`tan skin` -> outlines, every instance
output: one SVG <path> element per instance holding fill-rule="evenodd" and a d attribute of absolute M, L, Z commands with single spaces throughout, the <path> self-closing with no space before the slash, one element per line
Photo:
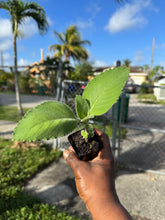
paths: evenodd
<path fill-rule="evenodd" d="M 87 161 L 89 162 L 79 160 L 74 151 L 72 147 L 69 147 L 69 149 L 64 151 L 63 155 L 65 160 L 74 171 L 77 190 L 80 196 L 85 203 L 87 208 L 90 212 L 92 216 L 93 220 L 130 220 L 132 219 L 128 213 L 121 204 L 116 193 L 115 187 L 114 168 L 114 160 L 110 146 L 109 139 L 107 135 L 96 129 L 95 130 L 103 145 L 103 149 L 99 153 L 97 157 L 91 161 Z"/>

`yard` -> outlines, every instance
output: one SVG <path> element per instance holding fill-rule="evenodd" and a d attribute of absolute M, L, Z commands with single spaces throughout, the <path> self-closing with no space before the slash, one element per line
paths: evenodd
<path fill-rule="evenodd" d="M 34 197 L 28 195 L 24 190 L 24 184 L 37 172 L 45 167 L 52 162 L 55 163 L 61 155 L 61 151 L 54 151 L 50 149 L 47 145 L 42 145 L 41 147 L 24 149 L 12 148 L 13 142 L 9 140 L 0 139 L 0 186 L 1 184 L 0 193 L 0 219 L 7 220 L 19 220 L 28 219 L 37 220 L 41 219 L 46 220 L 78 220 L 78 218 L 69 215 L 63 212 L 59 212 L 55 207 L 47 204 L 42 203 Z"/>

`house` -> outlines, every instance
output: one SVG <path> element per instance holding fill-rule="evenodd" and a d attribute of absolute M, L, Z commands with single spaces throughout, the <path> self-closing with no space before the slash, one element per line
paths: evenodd
<path fill-rule="evenodd" d="M 154 88 L 154 95 L 156 96 L 157 100 L 165 100 L 165 78 L 163 78 L 157 82 L 154 83 L 154 86 L 158 86 Z"/>
<path fill-rule="evenodd" d="M 41 58 L 39 62 L 35 62 L 25 69 L 25 72 L 28 72 L 30 74 L 31 78 L 35 79 L 35 83 L 38 84 L 38 88 L 43 87 L 43 86 L 49 89 L 51 89 L 50 81 L 49 77 L 46 77 L 46 68 L 47 68 L 44 64 L 44 56 L 43 49 L 41 49 Z M 36 90 L 31 91 L 35 93 L 39 92 Z"/>
<path fill-rule="evenodd" d="M 143 85 L 141 84 L 147 80 L 147 75 L 148 75 L 146 71 L 143 71 L 143 67 L 141 66 L 130 66 L 130 70 L 129 79 L 132 83 L 132 84 Z M 102 72 L 106 71 L 106 70 L 115 68 L 115 66 L 108 66 L 106 67 L 97 67 L 93 68 L 94 74 L 96 76 L 100 74 Z"/>
<path fill-rule="evenodd" d="M 130 72 L 129 76 L 131 80 L 132 78 L 132 80 L 134 83 L 134 84 L 138 85 L 142 85 L 142 83 L 146 82 L 147 78 L 148 75 L 146 71 L 144 71 L 142 66 L 130 66 Z"/>

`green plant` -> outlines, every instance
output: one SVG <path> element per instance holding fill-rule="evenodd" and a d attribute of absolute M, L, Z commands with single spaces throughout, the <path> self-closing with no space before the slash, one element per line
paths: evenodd
<path fill-rule="evenodd" d="M 144 94 L 151 93 L 153 92 L 153 88 L 151 86 L 151 82 L 143 82 L 140 88 L 140 94 Z"/>
<path fill-rule="evenodd" d="M 80 124 L 83 126 L 85 132 L 82 131 L 82 135 L 86 133 L 88 139 L 91 135 L 92 131 L 91 126 L 88 121 L 96 116 L 101 115 L 108 111 L 110 108 L 118 99 L 127 79 L 129 73 L 129 69 L 125 67 L 120 67 L 112 70 L 111 69 L 104 72 L 96 77 L 91 81 L 88 84 L 84 91 L 82 96 L 76 94 L 75 102 L 77 117 L 75 116 L 70 107 L 63 103 L 58 102 L 54 101 L 45 102 L 31 110 L 27 113 L 17 126 L 14 131 L 13 140 L 30 141 L 34 141 L 43 139 L 47 139 L 59 137 L 69 134 L 71 132 Z"/>
<path fill-rule="evenodd" d="M 28 194 L 24 190 L 24 186 L 30 178 L 31 178 L 39 171 L 44 168 L 52 162 L 56 163 L 58 159 L 62 154 L 62 152 L 52 150 L 50 146 L 46 145 L 43 145 L 37 148 L 10 148 L 14 143 L 10 140 L 0 138 L 0 175 L 0 220 L 31 220 L 76 220 L 80 219 L 70 215 L 64 212 L 59 211 L 54 205 L 50 205 L 42 203 L 36 198 Z"/>

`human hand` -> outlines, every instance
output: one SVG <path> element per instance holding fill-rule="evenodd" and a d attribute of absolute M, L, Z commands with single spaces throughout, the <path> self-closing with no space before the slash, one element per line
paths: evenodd
<path fill-rule="evenodd" d="M 115 189 L 114 176 L 114 160 L 110 146 L 109 137 L 104 133 L 96 129 L 96 133 L 101 141 L 103 145 L 103 147 L 96 158 L 88 162 L 80 160 L 78 158 L 72 147 L 64 151 L 63 155 L 65 159 L 70 166 L 74 171 L 77 190 L 80 196 L 85 202 L 88 209 L 92 212 L 93 207 L 99 206 L 106 202 L 114 202 L 118 200 Z"/>

